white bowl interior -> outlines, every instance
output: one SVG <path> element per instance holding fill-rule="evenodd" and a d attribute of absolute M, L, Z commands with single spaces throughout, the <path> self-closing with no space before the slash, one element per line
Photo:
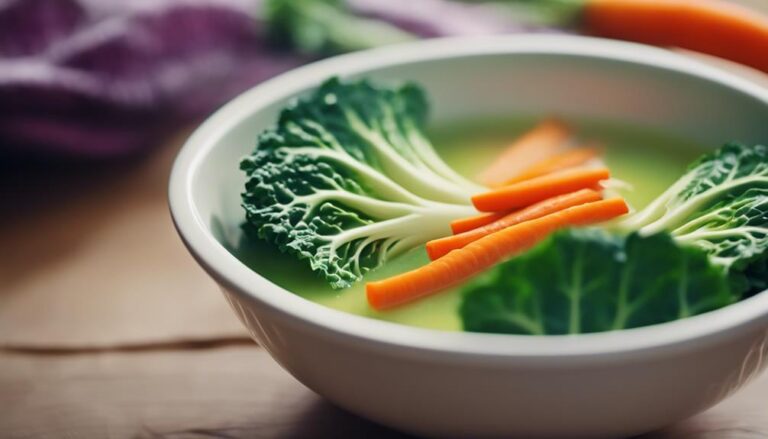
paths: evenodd
<path fill-rule="evenodd" d="M 434 41 L 340 57 L 296 70 L 251 90 L 224 107 L 201 126 L 183 148 L 174 167 L 170 188 L 171 209 L 180 234 L 199 261 L 221 285 L 238 316 L 270 354 L 304 384 L 348 410 L 402 430 L 439 437 L 615 437 L 648 431 L 700 411 L 733 391 L 763 368 L 767 345 L 768 292 L 717 311 L 663 325 L 597 334 L 541 337 L 442 332 L 408 327 L 350 315 L 306 301 L 265 280 L 237 260 L 227 249 L 236 247 L 243 218 L 239 197 L 244 181 L 237 162 L 253 148 L 256 134 L 273 123 L 280 108 L 291 98 L 335 74 L 347 77 L 363 75 L 382 80 L 415 80 L 427 88 L 433 107 L 433 123 L 441 124 L 470 117 L 560 114 L 569 117 L 625 122 L 689 139 L 711 149 L 731 140 L 752 143 L 768 143 L 768 92 L 743 80 L 663 50 L 624 43 L 572 37 L 528 36 L 468 40 Z"/>
<path fill-rule="evenodd" d="M 333 75 L 347 77 L 364 76 L 387 81 L 415 80 L 426 88 L 432 107 L 432 123 L 439 125 L 468 118 L 557 114 L 563 116 L 629 123 L 691 140 L 711 149 L 731 140 L 752 144 L 768 142 L 768 93 L 759 87 L 708 66 L 661 49 L 588 38 L 553 36 L 529 36 L 481 39 L 444 40 L 354 54 L 317 63 L 289 73 L 261 85 L 235 99 L 207 121 L 188 142 L 178 159 L 171 182 L 171 206 L 182 236 L 206 268 L 228 284 L 240 282 L 237 289 L 257 294 L 271 304 L 292 302 L 286 308 L 305 319 L 330 311 L 312 303 L 303 304 L 282 296 L 286 293 L 273 285 L 265 292 L 251 286 L 258 276 L 243 280 L 251 271 L 232 257 L 225 261 L 206 250 L 199 232 L 189 230 L 200 226 L 226 249 L 235 248 L 241 234 L 240 225 L 244 218 L 239 196 L 245 180 L 238 168 L 239 160 L 254 148 L 256 134 L 274 123 L 280 109 L 291 99 Z M 400 340 L 413 340 L 411 335 L 386 323 L 356 317 L 353 334 L 377 334 L 380 330 L 362 331 L 360 325 L 390 325 L 390 334 L 400 330 Z M 336 316 L 327 326 L 341 327 L 349 316 Z M 187 213 L 194 218 L 195 226 L 187 226 Z M 748 311 L 753 318 L 763 312 L 753 309 Z"/>
<path fill-rule="evenodd" d="M 558 115 L 623 122 L 676 135 L 710 147 L 716 147 L 729 140 L 751 143 L 765 142 L 768 137 L 765 103 L 702 77 L 696 77 L 670 69 L 663 69 L 603 57 L 549 53 L 489 54 L 441 59 L 406 60 L 401 64 L 348 74 L 338 72 L 346 77 L 364 76 L 382 80 L 395 81 L 412 80 L 427 88 L 432 110 L 432 123 L 438 125 L 461 119 L 523 115 Z M 315 81 L 270 104 L 229 122 L 230 128 L 202 158 L 194 183 L 193 198 L 200 215 L 222 244 L 229 246 L 236 244 L 240 234 L 239 226 L 244 218 L 239 196 L 244 184 L 243 174 L 238 171 L 239 160 L 254 149 L 256 135 L 274 123 L 280 109 L 294 96 L 319 84 Z"/>

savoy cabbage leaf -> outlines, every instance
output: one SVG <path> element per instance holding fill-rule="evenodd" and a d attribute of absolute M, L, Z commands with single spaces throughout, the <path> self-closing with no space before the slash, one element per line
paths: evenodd
<path fill-rule="evenodd" d="M 649 235 L 664 231 L 670 232 L 678 242 L 697 246 L 709 254 L 711 261 L 729 272 L 735 288 L 744 293 L 752 293 L 765 288 L 768 259 L 768 147 L 762 145 L 750 146 L 731 143 L 701 158 L 690 166 L 686 174 L 647 207 L 627 218 L 620 226 L 627 230 L 637 230 L 643 235 Z"/>
<path fill-rule="evenodd" d="M 679 245 L 666 233 L 643 237 L 636 233 L 625 237 L 596 229 L 573 229 L 556 233 L 529 252 L 501 264 L 469 282 L 464 288 L 460 313 L 465 331 L 541 335 L 589 333 L 638 327 L 676 320 L 722 307 L 735 301 L 722 268 L 710 263 L 706 253 L 698 248 Z"/>
<path fill-rule="evenodd" d="M 450 233 L 449 222 L 454 219 L 474 214 L 469 197 L 481 188 L 457 174 L 441 160 L 424 134 L 428 108 L 423 91 L 413 84 L 390 87 L 376 85 L 366 80 L 343 82 L 335 78 L 327 81 L 316 90 L 294 102 L 281 112 L 277 124 L 260 135 L 254 152 L 242 160 L 241 167 L 247 178 L 242 200 L 246 215 L 246 233 L 276 245 L 282 250 L 308 262 L 312 270 L 322 274 L 334 288 L 343 288 L 360 279 L 364 273 L 379 266 L 388 259 L 424 242 Z"/>

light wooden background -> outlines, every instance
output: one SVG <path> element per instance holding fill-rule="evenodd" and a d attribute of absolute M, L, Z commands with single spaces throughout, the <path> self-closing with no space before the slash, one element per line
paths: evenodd
<path fill-rule="evenodd" d="M 163 437 L 175 438 L 236 437 L 280 438 L 349 437 L 397 438 L 403 436 L 334 408 L 290 377 L 249 339 L 215 286 L 187 254 L 175 234 L 167 212 L 166 187 L 171 161 L 187 134 L 185 130 L 148 155 L 111 166 L 83 164 L 77 166 L 20 168 L 0 163 L 0 355 L 0 438 Z M 768 375 L 764 375 L 737 395 L 701 415 L 644 438 L 727 439 L 768 438 Z M 731 66 L 735 70 L 767 85 L 766 77 Z M 768 0 L 750 0 L 767 9 Z"/>

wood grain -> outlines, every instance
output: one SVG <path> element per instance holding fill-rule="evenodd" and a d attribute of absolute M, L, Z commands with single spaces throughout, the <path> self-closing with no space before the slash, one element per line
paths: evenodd
<path fill-rule="evenodd" d="M 13 439 L 58 437 L 77 438 L 109 437 L 176 438 L 403 438 L 407 436 L 363 420 L 334 407 L 301 385 L 285 372 L 261 349 L 255 346 L 140 353 L 115 353 L 53 356 L 0 354 L 0 437 Z M 768 437 L 768 375 L 763 377 L 727 401 L 705 413 L 663 431 L 643 436 L 642 439 L 755 439 Z"/>
<path fill-rule="evenodd" d="M 184 248 L 173 227 L 167 207 L 167 184 L 172 160 L 189 132 L 185 130 L 148 155 L 112 163 L 59 163 L 0 168 L 0 188 L 4 209 L 0 217 L 0 345 L 83 348 L 176 340 L 242 336 L 246 333 L 229 308 L 215 284 L 199 267 Z"/>
<path fill-rule="evenodd" d="M 48 437 L 94 438 L 99 437 L 165 437 L 169 438 L 212 437 L 302 438 L 321 437 L 403 437 L 393 432 L 336 409 L 308 390 L 283 371 L 260 348 L 228 348 L 196 352 L 180 351 L 162 353 L 78 355 L 55 358 L 7 354 L 0 356 L 0 408 L 0 436 L 7 438 Z"/>
<path fill-rule="evenodd" d="M 188 131 L 183 132 L 146 156 L 110 163 L 57 163 L 44 165 L 0 162 L 0 344 L 0 438 L 93 438 L 97 437 L 178 438 L 403 438 L 408 437 L 341 411 L 303 387 L 274 363 L 265 352 L 246 340 L 244 330 L 229 309 L 212 281 L 199 269 L 178 240 L 167 212 L 166 189 L 171 162 Z M 641 439 L 768 439 L 768 374 L 710 411 Z M 728 63 L 701 57 L 767 86 L 768 77 Z M 744 0 L 767 11 L 768 0 Z"/>

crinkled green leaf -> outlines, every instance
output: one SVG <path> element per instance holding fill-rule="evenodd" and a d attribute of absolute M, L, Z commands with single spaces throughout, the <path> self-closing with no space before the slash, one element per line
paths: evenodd
<path fill-rule="evenodd" d="M 449 222 L 455 218 L 473 214 L 469 196 L 479 188 L 454 172 L 440 159 L 423 133 L 423 128 L 427 115 L 427 104 L 422 90 L 411 84 L 394 87 L 377 86 L 367 81 L 344 82 L 333 78 L 283 110 L 276 125 L 259 136 L 255 152 L 241 161 L 241 169 L 248 175 L 242 199 L 248 225 L 245 229 L 250 235 L 267 241 L 307 262 L 313 270 L 322 274 L 333 287 L 343 288 L 360 279 L 364 273 L 379 266 L 387 259 L 426 241 L 449 233 Z"/>
<path fill-rule="evenodd" d="M 669 235 L 664 233 L 646 237 L 634 233 L 626 238 L 596 229 L 560 231 L 527 253 L 499 265 L 466 285 L 460 312 L 465 329 L 469 331 L 536 335 L 589 333 L 637 327 L 672 321 L 722 307 L 735 301 L 723 270 L 709 262 L 707 254 L 698 248 L 678 245 Z"/>
<path fill-rule="evenodd" d="M 732 143 L 704 156 L 693 164 L 685 175 L 645 209 L 629 217 L 623 224 L 624 229 L 637 230 L 646 235 L 668 230 L 681 243 L 692 244 L 706 251 L 713 262 L 726 268 L 730 273 L 732 284 L 743 293 L 752 293 L 765 288 L 766 259 L 768 255 L 768 147 L 762 145 L 748 146 Z"/>

